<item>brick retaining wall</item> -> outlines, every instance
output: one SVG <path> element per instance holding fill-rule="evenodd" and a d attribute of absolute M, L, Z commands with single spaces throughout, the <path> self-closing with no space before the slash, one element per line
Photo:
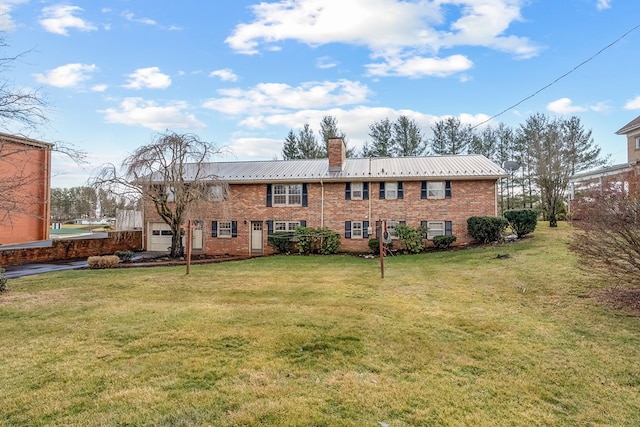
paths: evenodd
<path fill-rule="evenodd" d="M 116 231 L 108 233 L 108 237 L 100 238 L 72 239 L 57 239 L 52 241 L 52 245 L 47 247 L 38 247 L 18 249 L 12 249 L 2 250 L 0 246 L 0 266 L 22 265 L 32 263 L 43 263 L 66 260 L 84 258 L 91 256 L 114 254 L 115 251 L 122 250 L 127 250 L 138 251 L 142 249 L 142 231 Z"/>

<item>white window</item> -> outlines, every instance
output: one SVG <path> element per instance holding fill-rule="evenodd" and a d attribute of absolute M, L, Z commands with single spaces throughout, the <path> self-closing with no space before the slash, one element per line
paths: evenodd
<path fill-rule="evenodd" d="M 640 136 L 639 136 L 635 138 L 635 148 L 636 150 L 640 150 Z"/>
<path fill-rule="evenodd" d="M 433 182 L 427 181 L 427 199 L 441 199 L 445 198 L 445 182 Z"/>
<path fill-rule="evenodd" d="M 445 235 L 445 221 L 428 221 L 427 224 L 428 231 L 427 234 L 427 239 L 431 240 L 435 236 Z"/>
<path fill-rule="evenodd" d="M 351 238 L 354 239 L 359 239 L 363 238 L 363 222 L 359 221 L 355 221 L 351 222 Z"/>
<path fill-rule="evenodd" d="M 393 239 L 397 238 L 396 227 L 399 223 L 399 221 L 386 221 L 386 229 L 389 234 Z"/>
<path fill-rule="evenodd" d="M 218 224 L 217 237 L 223 238 L 228 237 L 232 237 L 232 222 L 230 221 L 218 221 Z"/>
<path fill-rule="evenodd" d="M 397 199 L 398 197 L 398 183 L 396 182 L 386 182 L 385 185 L 384 189 L 385 193 L 384 198 L 387 199 Z"/>
<path fill-rule="evenodd" d="M 289 185 L 281 184 L 273 185 L 273 206 L 302 206 L 302 184 L 293 184 Z"/>
<path fill-rule="evenodd" d="M 363 183 L 361 182 L 353 182 L 355 183 L 351 183 L 351 199 L 354 200 L 362 200 L 363 198 Z"/>
<path fill-rule="evenodd" d="M 214 201 L 224 201 L 226 197 L 226 190 L 224 186 L 222 185 L 211 185 L 209 188 L 209 195 L 211 200 Z"/>
<path fill-rule="evenodd" d="M 274 221 L 274 232 L 296 231 L 295 230 L 295 228 L 299 227 L 301 222 L 297 221 Z"/>

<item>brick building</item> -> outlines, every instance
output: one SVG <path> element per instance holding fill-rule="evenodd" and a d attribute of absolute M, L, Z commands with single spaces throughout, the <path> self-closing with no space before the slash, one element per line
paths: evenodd
<path fill-rule="evenodd" d="M 452 234 L 458 237 L 457 243 L 468 242 L 466 222 L 470 216 L 497 216 L 497 180 L 505 176 L 505 171 L 482 155 L 387 158 L 345 158 L 345 143 L 338 138 L 329 140 L 329 158 L 285 161 L 217 162 L 206 165 L 226 185 L 218 187 L 212 182 L 212 198 L 198 218 L 192 218 L 198 226 L 194 236 L 193 250 L 211 254 L 265 254 L 273 252 L 267 244 L 267 236 L 275 232 L 293 230 L 296 226 L 325 227 L 338 232 L 341 237 L 341 252 L 368 251 L 368 240 L 377 220 L 385 220 L 392 235 L 395 223 L 403 222 L 412 227 L 428 224 L 430 236 Z M 171 241 L 170 228 L 160 220 L 152 205 L 146 205 L 145 212 L 146 249 L 166 251 Z"/>
<path fill-rule="evenodd" d="M 0 244 L 12 244 L 49 239 L 49 210 L 51 167 L 51 151 L 54 145 L 27 138 L 0 133 Z"/>

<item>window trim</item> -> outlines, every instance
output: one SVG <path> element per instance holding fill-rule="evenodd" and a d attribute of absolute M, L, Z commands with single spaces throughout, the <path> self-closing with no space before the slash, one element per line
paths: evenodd
<path fill-rule="evenodd" d="M 266 184 L 266 207 L 308 207 L 308 183 L 278 183 L 276 184 Z M 277 187 L 281 187 L 285 190 L 284 193 L 275 194 Z M 276 203 L 276 197 L 284 197 L 284 203 Z M 295 203 L 291 203 L 292 197 L 299 197 L 299 202 Z M 299 193 L 291 192 L 292 187 L 299 187 Z"/>
<path fill-rule="evenodd" d="M 351 185 L 351 200 L 364 200 L 364 183 L 362 182 L 352 182 Z M 360 196 L 358 196 L 354 195 L 359 191 L 360 192 Z"/>
<path fill-rule="evenodd" d="M 233 227 L 232 221 L 218 221 L 217 224 L 217 237 L 220 238 L 230 238 L 232 237 L 232 233 Z M 224 226 L 228 224 L 228 227 Z"/>
<path fill-rule="evenodd" d="M 274 220 L 273 221 L 273 231 L 274 233 L 281 232 L 291 232 L 295 231 L 296 228 L 301 226 L 301 221 Z M 278 226 L 283 224 L 284 228 L 280 229 L 279 230 Z"/>
<path fill-rule="evenodd" d="M 640 136 L 636 136 L 635 139 L 635 150 L 640 150 Z"/>

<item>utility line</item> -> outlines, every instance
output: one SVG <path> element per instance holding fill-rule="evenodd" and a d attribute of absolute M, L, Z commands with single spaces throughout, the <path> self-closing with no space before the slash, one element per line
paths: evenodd
<path fill-rule="evenodd" d="M 638 24 L 626 32 L 609 44 L 601 49 L 590 57 L 574 67 L 570 70 L 557 78 L 550 83 L 543 87 L 509 107 L 481 122 L 471 127 L 472 130 L 500 116 L 530 99 L 555 84 L 595 58 L 608 49 L 620 41 L 634 31 L 640 28 L 640 24 Z"/>

